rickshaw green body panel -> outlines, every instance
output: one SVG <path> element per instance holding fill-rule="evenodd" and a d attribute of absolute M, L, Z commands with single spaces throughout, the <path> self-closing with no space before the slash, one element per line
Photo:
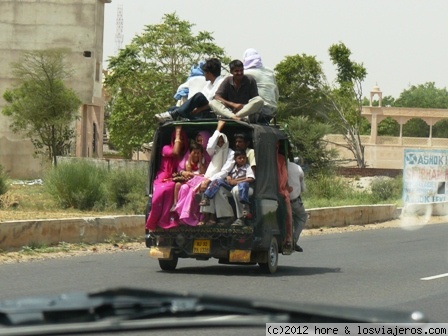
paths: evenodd
<path fill-rule="evenodd" d="M 176 228 L 166 229 L 158 228 L 153 231 L 146 230 L 146 245 L 151 249 L 150 255 L 156 259 L 189 258 L 202 259 L 217 258 L 223 263 L 266 263 L 273 236 L 278 240 L 278 252 L 282 253 L 282 244 L 285 233 L 285 211 L 284 201 L 278 193 L 277 150 L 283 154 L 287 152 L 288 140 L 287 135 L 281 130 L 274 126 L 268 126 L 228 120 L 222 130 L 227 136 L 233 148 L 233 134 L 243 132 L 249 135 L 251 142 L 250 147 L 254 148 L 256 161 L 256 179 L 253 186 L 255 192 L 251 198 L 251 207 L 252 219 L 246 220 L 249 226 L 240 228 L 213 226 L 198 226 L 180 225 Z M 160 154 L 163 146 L 169 143 L 175 126 L 180 125 L 186 131 L 189 138 L 193 138 L 200 131 L 208 131 L 212 134 L 216 130 L 217 120 L 206 120 L 191 122 L 168 122 L 160 126 L 155 133 L 149 166 L 148 183 L 148 202 L 146 212 L 147 217 L 151 209 L 153 181 L 161 160 Z M 202 250 L 197 246 L 202 243 L 206 245 L 209 240 L 209 246 L 205 246 Z"/>

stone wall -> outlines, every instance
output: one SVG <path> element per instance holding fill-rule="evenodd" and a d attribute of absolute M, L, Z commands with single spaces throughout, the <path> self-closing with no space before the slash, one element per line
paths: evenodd
<path fill-rule="evenodd" d="M 130 238 L 139 238 L 143 240 L 144 236 L 145 215 L 132 215 L 130 216 L 112 216 L 77 218 L 10 221 L 0 223 L 0 249 L 6 251 L 19 249 L 23 246 L 35 244 L 53 245 L 60 242 L 75 243 L 95 243 L 124 235 Z M 313 209 L 306 209 L 309 218 L 306 224 L 306 229 L 325 227 L 341 227 L 351 225 L 360 225 L 378 223 L 398 218 L 400 214 L 395 205 L 385 205 L 336 207 Z"/>
<path fill-rule="evenodd" d="M 113 169 L 123 168 L 130 169 L 135 169 L 140 168 L 144 170 L 148 170 L 148 161 L 137 161 L 121 159 L 106 159 L 88 158 L 66 157 L 57 157 L 58 163 L 73 162 L 79 160 L 84 160 L 99 166 L 107 168 L 108 170 Z"/>
<path fill-rule="evenodd" d="M 358 168 L 346 167 L 342 167 L 337 170 L 339 174 L 345 177 L 362 177 L 385 176 L 391 177 L 393 178 L 403 174 L 403 169 L 397 169 L 375 168 Z"/>

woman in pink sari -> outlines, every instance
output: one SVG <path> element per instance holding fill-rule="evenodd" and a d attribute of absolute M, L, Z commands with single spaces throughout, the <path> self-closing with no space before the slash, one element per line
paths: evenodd
<path fill-rule="evenodd" d="M 201 183 L 205 177 L 209 178 L 220 171 L 227 158 L 229 148 L 229 144 L 226 135 L 217 130 L 208 140 L 206 148 L 206 153 L 211 157 L 211 161 L 207 168 L 205 175 L 198 175 L 196 176 L 181 187 L 181 191 L 179 194 L 179 201 L 175 210 L 179 215 L 179 219 L 182 224 L 193 226 L 204 224 L 204 214 L 200 213 L 199 200 L 196 199 L 195 196 L 199 189 Z M 213 212 L 215 210 L 207 207 L 209 211 Z"/>
<path fill-rule="evenodd" d="M 162 150 L 161 163 L 160 167 L 153 184 L 153 191 L 152 206 L 146 224 L 146 229 L 155 230 L 157 226 L 165 229 L 178 226 L 177 220 L 170 215 L 170 209 L 173 203 L 175 182 L 172 181 L 172 175 L 173 173 L 186 168 L 182 164 L 185 153 L 188 149 L 188 139 L 186 134 L 181 128 L 181 126 L 177 126 L 171 137 L 171 144 L 163 146 Z"/>
<path fill-rule="evenodd" d="M 203 159 L 202 164 L 206 167 L 208 167 L 209 162 L 210 164 L 212 154 L 207 153 L 207 145 L 209 140 L 211 136 L 210 132 L 206 131 L 200 131 L 196 136 L 195 141 L 196 139 L 196 143 L 200 144 L 203 148 Z"/>
<path fill-rule="evenodd" d="M 186 183 L 182 185 L 179 191 L 177 204 L 174 210 L 178 214 L 180 223 L 192 226 L 196 226 L 200 222 L 202 217 L 198 203 L 194 197 L 197 187 L 201 183 L 204 178 L 204 174 L 191 174 L 190 172 L 189 179 Z M 195 141 L 203 147 L 202 163 L 203 167 L 208 167 L 212 157 L 207 149 L 207 145 L 211 136 L 209 132 L 205 131 L 202 131 L 197 134 Z"/>

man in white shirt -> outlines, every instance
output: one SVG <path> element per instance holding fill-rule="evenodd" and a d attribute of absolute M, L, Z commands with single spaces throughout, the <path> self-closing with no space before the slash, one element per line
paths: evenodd
<path fill-rule="evenodd" d="M 181 106 L 173 108 L 166 112 L 154 115 L 161 122 L 169 120 L 175 120 L 181 118 L 192 120 L 196 119 L 211 118 L 216 118 L 210 111 L 209 103 L 213 98 L 223 79 L 221 75 L 221 63 L 217 58 L 213 58 L 206 61 L 202 68 L 207 81 L 202 90 L 194 95 L 185 102 Z"/>
<path fill-rule="evenodd" d="M 204 61 L 200 61 L 197 65 L 192 66 L 189 77 L 187 78 L 186 82 L 181 84 L 178 88 L 176 93 L 173 97 L 178 101 L 176 106 L 180 106 L 188 99 L 189 99 L 197 93 L 201 91 L 206 84 L 206 79 L 202 68 L 205 63 Z"/>
<path fill-rule="evenodd" d="M 303 205 L 301 197 L 301 193 L 305 191 L 306 187 L 304 177 L 304 173 L 301 167 L 297 164 L 288 160 L 288 167 L 287 165 L 288 175 L 288 184 L 290 188 L 290 200 L 292 212 L 293 224 L 293 235 L 294 247 L 295 251 L 299 252 L 303 252 L 303 249 L 298 245 L 298 241 L 301 233 L 305 226 L 308 216 Z"/>
<path fill-rule="evenodd" d="M 264 104 L 261 110 L 261 113 L 256 122 L 261 123 L 268 123 L 276 115 L 279 93 L 275 78 L 275 74 L 273 70 L 264 67 L 260 54 L 255 49 L 251 48 L 246 50 L 243 56 L 244 72 L 245 74 L 250 75 L 254 78 L 257 84 L 259 96 L 264 100 Z"/>
<path fill-rule="evenodd" d="M 237 186 L 230 192 L 221 187 L 213 199 L 210 200 L 210 205 L 201 207 L 201 212 L 206 212 L 210 213 L 215 211 L 219 223 L 225 225 L 234 223 L 235 219 L 235 214 L 232 207 L 228 201 L 228 197 L 233 197 L 235 202 L 237 214 L 240 217 L 246 209 L 244 205 L 239 202 L 239 194 Z M 234 134 L 235 144 L 235 149 L 244 151 L 246 152 L 247 160 L 253 172 L 256 174 L 255 170 L 256 166 L 255 153 L 254 149 L 248 147 L 250 142 L 246 134 Z M 234 151 L 229 148 L 227 159 L 220 172 L 216 173 L 212 177 L 204 179 L 201 185 L 201 191 L 205 191 L 211 181 L 221 178 L 225 178 L 235 166 Z M 221 132 L 221 131 L 225 124 L 225 121 L 219 121 L 218 124 L 217 131 Z M 253 195 L 253 189 L 249 188 L 249 196 Z"/>

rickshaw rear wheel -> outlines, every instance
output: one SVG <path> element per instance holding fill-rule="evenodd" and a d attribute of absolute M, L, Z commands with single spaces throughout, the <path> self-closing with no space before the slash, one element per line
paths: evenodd
<path fill-rule="evenodd" d="M 267 274 L 272 274 L 276 272 L 278 267 L 278 243 L 276 237 L 272 236 L 270 246 L 267 252 L 267 262 L 265 263 L 259 263 L 259 265 L 262 271 Z"/>
<path fill-rule="evenodd" d="M 178 258 L 177 256 L 173 256 L 171 260 L 162 259 L 158 259 L 160 268 L 165 271 L 172 271 L 176 269 L 178 262 Z"/>

